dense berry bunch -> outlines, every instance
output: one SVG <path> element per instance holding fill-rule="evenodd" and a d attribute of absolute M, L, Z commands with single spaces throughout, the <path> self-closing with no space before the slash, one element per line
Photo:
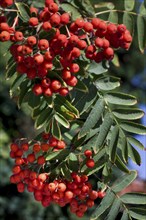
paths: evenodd
<path fill-rule="evenodd" d="M 16 165 L 13 168 L 13 174 L 10 178 L 11 183 L 17 184 L 17 188 L 19 192 L 24 192 L 24 191 L 26 187 L 29 192 L 33 192 L 35 200 L 41 202 L 44 207 L 48 207 L 51 203 L 55 203 L 62 207 L 68 204 L 70 205 L 70 211 L 75 214 L 79 217 L 83 217 L 84 213 L 86 212 L 88 208 L 90 208 L 94 206 L 94 200 L 96 200 L 99 196 L 99 198 L 103 198 L 105 196 L 105 192 L 99 191 L 98 192 L 92 189 L 92 185 L 88 182 L 88 177 L 85 175 L 79 175 L 75 173 L 71 174 L 72 178 L 73 179 L 69 181 L 63 178 L 64 177 L 57 178 L 53 181 L 50 181 L 50 177 L 48 173 L 42 172 L 38 173 L 37 171 L 33 171 L 24 165 L 22 166 L 23 162 L 19 160 L 19 162 L 17 157 L 16 161 Z"/>
<path fill-rule="evenodd" d="M 67 180 L 64 176 L 57 177 L 51 181 L 51 172 L 45 173 L 45 167 L 47 163 L 44 155 L 53 151 L 60 150 L 65 148 L 65 143 L 63 140 L 59 141 L 55 138 L 48 134 L 45 133 L 42 135 L 43 143 L 38 142 L 34 144 L 30 145 L 26 142 L 22 142 L 18 144 L 12 143 L 10 147 L 11 151 L 10 154 L 11 158 L 15 159 L 15 164 L 12 169 L 13 174 L 10 178 L 11 183 L 17 184 L 17 188 L 19 192 L 24 192 L 25 188 L 30 192 L 33 192 L 35 200 L 40 201 L 44 207 L 48 207 L 51 203 L 55 203 L 62 207 L 69 204 L 71 212 L 75 213 L 78 217 L 82 217 L 86 211 L 94 205 L 94 201 L 98 198 L 104 198 L 105 193 L 101 191 L 96 191 L 92 189 L 92 185 L 88 181 L 88 177 L 83 174 L 78 175 L 77 173 L 71 172 L 71 180 Z M 85 154 L 87 155 L 87 150 Z"/>
<path fill-rule="evenodd" d="M 0 6 L 4 8 L 11 6 L 14 2 L 13 0 L 0 0 Z"/>
<path fill-rule="evenodd" d="M 118 25 L 104 21 L 98 18 L 94 18 L 86 20 L 79 18 L 72 22 L 69 13 L 63 12 L 61 8 L 52 0 L 45 0 L 45 6 L 42 10 L 32 7 L 30 9 L 31 16 L 28 22 L 28 27 L 32 29 L 32 35 L 28 33 L 27 27 L 20 31 L 19 28 L 19 20 L 15 21 L 13 27 L 9 27 L 6 21 L 0 21 L 0 41 L 7 41 L 11 40 L 13 44 L 10 48 L 10 51 L 17 65 L 17 72 L 20 74 L 26 74 L 29 79 L 32 80 L 32 89 L 35 95 L 52 96 L 53 93 L 58 93 L 63 96 L 66 96 L 71 88 L 77 85 L 78 80 L 76 74 L 80 72 L 80 67 L 78 63 L 78 59 L 81 55 L 98 63 L 104 60 L 112 60 L 114 56 L 114 48 L 123 48 L 128 49 L 131 43 L 132 39 L 130 32 L 126 28 L 126 26 L 122 24 Z M 52 70 L 55 71 L 56 75 L 52 77 L 51 74 Z"/>

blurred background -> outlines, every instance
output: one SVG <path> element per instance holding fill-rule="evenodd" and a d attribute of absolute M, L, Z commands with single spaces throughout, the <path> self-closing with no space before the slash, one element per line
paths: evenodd
<path fill-rule="evenodd" d="M 8 51 L 9 43 L 0 43 L 0 220 L 43 220 L 47 219 L 52 220 L 74 220 L 78 218 L 73 215 L 70 215 L 68 208 L 60 208 L 54 205 L 48 208 L 44 208 L 37 202 L 35 202 L 31 194 L 26 192 L 22 194 L 18 193 L 15 185 L 9 183 L 9 179 L 13 162 L 9 157 L 9 146 L 12 141 L 18 138 L 27 137 L 32 138 L 35 136 L 35 132 L 33 128 L 33 122 L 30 116 L 30 111 L 27 106 L 23 105 L 21 111 L 17 106 L 15 97 L 11 100 L 9 90 L 11 81 L 6 81 L 4 76 L 6 63 L 9 57 Z M 136 35 L 132 44 L 130 50 L 126 52 L 122 50 L 118 51 L 114 63 L 111 63 L 110 71 L 112 74 L 121 78 L 121 90 L 137 97 L 138 102 L 138 106 L 146 112 L 146 52 L 141 54 L 136 43 L 137 39 Z M 146 192 L 146 153 L 139 151 L 142 158 L 142 165 L 139 167 L 129 161 L 129 169 L 138 169 L 138 179 L 127 189 L 123 192 L 134 191 Z M 142 142 L 146 148 L 146 136 L 136 136 L 137 139 Z M 120 9 L 120 1 L 113 0 L 113 1 Z M 93 3 L 97 4 L 103 2 L 100 0 L 92 0 Z M 142 119 L 142 123 L 146 125 L 146 116 Z M 134 9 L 137 10 L 139 1 L 137 0 L 137 5 Z M 85 216 L 84 220 L 88 219 L 88 216 Z"/>

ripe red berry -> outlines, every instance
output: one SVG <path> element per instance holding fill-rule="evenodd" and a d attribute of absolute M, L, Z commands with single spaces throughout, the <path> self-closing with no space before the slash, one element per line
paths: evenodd
<path fill-rule="evenodd" d="M 29 163 L 33 163 L 35 160 L 36 159 L 34 154 L 32 153 L 27 155 L 27 160 Z"/>
<path fill-rule="evenodd" d="M 40 41 L 39 39 L 38 46 L 40 50 L 44 50 L 48 49 L 49 45 L 49 44 L 48 40 L 44 39 L 41 39 Z"/>
<path fill-rule="evenodd" d="M 60 16 L 60 15 L 56 13 L 54 14 L 50 17 L 50 22 L 52 26 L 58 26 L 60 23 L 60 19 L 61 21 Z"/>
<path fill-rule="evenodd" d="M 106 48 L 103 52 L 106 59 L 109 60 L 113 59 L 114 55 L 114 51 L 111 47 L 107 47 L 109 48 Z"/>
<path fill-rule="evenodd" d="M 14 143 L 13 142 L 10 146 L 11 151 L 13 152 L 17 152 L 19 148 L 17 144 Z"/>
<path fill-rule="evenodd" d="M 61 22 L 60 20 L 61 24 L 65 25 L 69 23 L 70 17 L 69 13 L 64 13 L 60 16 Z"/>
<path fill-rule="evenodd" d="M 84 25 L 84 27 L 83 27 L 86 32 L 92 32 L 93 30 L 93 25 L 89 22 L 85 22 Z"/>
<path fill-rule="evenodd" d="M 34 61 L 36 65 L 39 65 L 43 63 L 44 59 L 43 55 L 41 54 L 36 54 L 34 57 Z"/>
<path fill-rule="evenodd" d="M 85 156 L 89 158 L 92 156 L 92 151 L 90 150 L 85 150 L 84 153 Z"/>
<path fill-rule="evenodd" d="M 41 149 L 41 148 L 40 144 L 34 144 L 33 147 L 33 151 L 34 153 L 38 153 Z"/>
<path fill-rule="evenodd" d="M 28 151 L 29 149 L 29 144 L 27 143 L 23 143 L 21 146 L 22 150 L 24 151 Z"/>
<path fill-rule="evenodd" d="M 51 89 L 52 88 L 48 88 L 44 89 L 43 95 L 44 94 L 46 96 L 51 97 L 53 93 Z"/>
<path fill-rule="evenodd" d="M 123 24 L 119 24 L 117 27 L 117 31 L 122 34 L 126 31 L 126 26 Z"/>
<path fill-rule="evenodd" d="M 77 73 L 80 69 L 79 65 L 76 63 L 72 63 L 70 66 L 70 72 L 73 73 Z"/>
<path fill-rule="evenodd" d="M 76 77 L 74 76 L 71 77 L 71 78 L 66 81 L 66 82 L 68 85 L 73 87 L 76 86 L 76 85 L 78 81 Z"/>
<path fill-rule="evenodd" d="M 59 90 L 61 87 L 61 83 L 57 80 L 53 80 L 51 83 L 51 87 L 53 91 Z"/>
<path fill-rule="evenodd" d="M 95 44 L 98 48 L 102 48 L 103 46 L 103 39 L 98 37 L 98 38 L 95 39 Z"/>
<path fill-rule="evenodd" d="M 46 161 L 44 156 L 40 156 L 37 158 L 37 162 L 39 165 L 43 165 L 45 162 Z"/>
<path fill-rule="evenodd" d="M 77 18 L 75 22 L 76 26 L 79 28 L 83 28 L 84 27 L 84 23 L 85 23 L 83 19 L 81 18 Z"/>
<path fill-rule="evenodd" d="M 102 21 L 98 18 L 93 18 L 91 22 L 95 30 L 96 29 L 97 29 L 99 25 L 99 23 Z"/>
<path fill-rule="evenodd" d="M 44 22 L 42 26 L 43 30 L 48 32 L 49 31 L 52 29 L 52 24 L 51 26 L 50 22 L 46 21 L 47 22 Z"/>
<path fill-rule="evenodd" d="M 5 42 L 5 41 L 9 41 L 10 39 L 10 33 L 7 31 L 2 31 L 0 34 L 0 41 Z"/>
<path fill-rule="evenodd" d="M 87 159 L 86 164 L 87 167 L 89 168 L 93 168 L 95 165 L 95 163 L 93 159 Z"/>
<path fill-rule="evenodd" d="M 31 46 L 32 46 L 36 45 L 37 41 L 36 37 L 34 36 L 29 36 L 27 39 L 27 43 Z"/>
<path fill-rule="evenodd" d="M 98 193 L 98 197 L 102 199 L 106 194 L 105 192 L 99 191 Z"/>
<path fill-rule="evenodd" d="M 55 3 L 50 3 L 48 6 L 49 11 L 53 13 L 59 12 L 58 11 L 59 9 L 57 4 Z"/>
<path fill-rule="evenodd" d="M 62 96 L 67 96 L 69 92 L 68 88 L 60 88 L 59 90 L 59 94 Z"/>
<path fill-rule="evenodd" d="M 39 22 L 37 17 L 31 17 L 29 20 L 29 25 L 32 26 L 36 26 L 40 23 Z"/>
<path fill-rule="evenodd" d="M 24 37 L 22 32 L 18 31 L 16 31 L 14 35 L 16 41 L 22 41 Z"/>
<path fill-rule="evenodd" d="M 37 96 L 41 95 L 43 93 L 43 89 L 41 85 L 39 84 L 35 84 L 32 89 L 33 93 Z"/>

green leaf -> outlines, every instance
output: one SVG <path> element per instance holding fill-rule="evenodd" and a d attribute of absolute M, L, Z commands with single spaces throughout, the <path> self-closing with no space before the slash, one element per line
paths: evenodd
<path fill-rule="evenodd" d="M 145 16 L 146 12 L 146 8 L 144 2 L 142 2 L 139 9 L 139 14 L 143 16 Z"/>
<path fill-rule="evenodd" d="M 91 216 L 90 220 L 96 220 L 100 219 L 101 216 L 112 204 L 114 202 L 115 196 L 113 193 L 108 190 L 105 197 L 103 198 L 101 203 L 100 204 L 96 209 Z"/>
<path fill-rule="evenodd" d="M 116 159 L 115 164 L 120 170 L 126 173 L 129 173 L 129 171 L 125 164 L 123 162 L 118 155 L 116 155 Z"/>
<path fill-rule="evenodd" d="M 97 88 L 97 89 L 101 90 L 106 91 L 112 90 L 120 86 L 119 78 L 108 76 L 100 78 L 99 79 L 94 82 L 96 83 L 94 83 Z"/>
<path fill-rule="evenodd" d="M 124 93 L 115 92 L 112 92 L 105 94 L 105 97 L 106 101 L 112 104 L 118 105 L 122 105 L 129 106 L 133 105 L 137 103 L 137 101 L 135 97 Z"/>
<path fill-rule="evenodd" d="M 121 204 L 121 201 L 119 199 L 115 199 L 115 201 L 114 201 L 108 214 L 106 219 L 108 220 L 112 220 L 116 219 L 117 216 L 119 212 Z"/>
<path fill-rule="evenodd" d="M 82 137 L 87 134 L 90 130 L 91 129 L 92 129 L 99 120 L 101 116 L 104 111 L 104 101 L 101 99 L 99 99 L 95 104 L 89 115 L 86 120 L 84 124 L 79 133 L 78 137 Z"/>
<path fill-rule="evenodd" d="M 45 127 L 45 132 L 48 133 L 49 133 L 51 128 L 52 122 L 54 116 L 54 112 L 52 108 L 52 113 L 51 111 L 50 115 L 48 115 Z"/>
<path fill-rule="evenodd" d="M 73 171 L 78 171 L 79 165 L 78 158 L 77 157 L 74 153 L 70 153 L 68 157 L 68 164 L 69 168 Z"/>
<path fill-rule="evenodd" d="M 130 171 L 129 174 L 126 174 L 120 178 L 119 178 L 117 183 L 116 183 L 112 186 L 112 190 L 116 193 L 120 192 L 121 191 L 129 185 L 135 180 L 137 176 L 137 172 L 134 170 L 132 171 Z"/>
<path fill-rule="evenodd" d="M 125 163 L 126 162 L 127 164 L 128 160 L 128 151 L 127 140 L 125 134 L 124 135 L 123 131 L 120 130 L 119 136 L 120 138 L 119 139 L 118 146 L 121 150 L 122 154 L 122 157 Z"/>
<path fill-rule="evenodd" d="M 6 71 L 5 73 L 6 77 L 7 80 L 11 78 L 16 72 L 16 65 L 14 61 L 12 64 L 7 66 Z"/>
<path fill-rule="evenodd" d="M 124 109 L 126 108 L 118 108 L 120 109 L 116 109 L 111 112 L 117 117 L 117 118 L 127 120 L 136 120 L 142 118 L 144 116 L 144 112 L 143 111 L 139 109 L 130 108 Z"/>
<path fill-rule="evenodd" d="M 99 133 L 96 137 L 96 141 L 95 146 L 93 146 L 95 151 L 103 145 L 106 140 L 106 138 L 108 134 L 113 123 L 113 119 L 111 115 L 112 114 L 107 113 L 105 117 L 103 122 L 100 127 Z"/>
<path fill-rule="evenodd" d="M 145 220 L 146 218 L 146 209 L 145 209 L 138 207 L 140 208 L 133 207 L 135 208 L 131 208 L 129 211 L 129 212 L 132 217 L 133 218 L 139 220 Z"/>
<path fill-rule="evenodd" d="M 142 143 L 138 140 L 131 136 L 129 137 L 127 137 L 127 141 L 135 146 L 139 147 L 140 149 L 144 150 L 144 147 Z"/>
<path fill-rule="evenodd" d="M 84 10 L 87 14 L 88 15 L 92 17 L 94 16 L 95 11 L 93 6 L 92 5 L 90 0 L 83 0 L 77 1 L 79 0 L 74 0 L 75 4 L 78 6 L 81 11 Z"/>
<path fill-rule="evenodd" d="M 120 197 L 123 203 L 130 204 L 132 204 L 137 205 L 135 204 L 142 205 L 146 205 L 146 194 L 142 193 L 127 193 L 125 194 Z"/>
<path fill-rule="evenodd" d="M 61 140 L 61 133 L 59 125 L 57 121 L 56 120 L 52 120 L 52 126 L 51 130 L 53 137 L 58 138 L 56 139 Z"/>
<path fill-rule="evenodd" d="M 36 129 L 40 129 L 42 127 L 44 127 L 42 126 L 46 123 L 49 116 L 52 115 L 52 109 L 48 108 L 46 109 L 44 109 L 38 117 L 35 122 L 35 127 Z"/>
<path fill-rule="evenodd" d="M 20 92 L 18 102 L 18 106 L 20 107 L 23 102 L 25 97 L 28 93 L 29 90 L 31 86 L 31 83 L 29 79 L 27 79 L 21 83 L 20 88 Z"/>
<path fill-rule="evenodd" d="M 54 115 L 54 116 L 56 120 L 57 121 L 63 126 L 66 128 L 70 128 L 70 124 L 61 114 L 57 113 Z"/>
<path fill-rule="evenodd" d="M 74 6 L 68 3 L 63 3 L 62 5 L 61 3 L 61 8 L 65 11 L 72 14 L 71 15 L 71 16 L 73 20 L 77 20 L 76 19 L 81 17 L 81 15 L 77 8 Z"/>
<path fill-rule="evenodd" d="M 62 150 L 55 152 L 50 153 L 50 151 L 46 157 L 46 161 L 54 160 L 58 159 L 59 161 L 63 161 L 68 155 L 70 152 L 70 150 L 69 149 L 66 149 Z"/>
<path fill-rule="evenodd" d="M 139 154 L 135 149 L 129 142 L 128 144 L 128 155 L 132 160 L 133 162 L 140 166 L 141 164 L 141 158 Z"/>
<path fill-rule="evenodd" d="M 39 107 L 41 103 L 40 100 L 41 102 L 41 97 L 40 96 L 36 96 L 33 92 L 30 92 L 28 98 L 28 104 L 32 110 L 33 109 L 34 109 L 38 107 L 38 105 Z"/>
<path fill-rule="evenodd" d="M 92 104 L 93 104 L 97 97 L 97 88 L 96 90 L 95 85 L 94 87 L 93 85 L 89 87 L 89 92 L 85 94 L 80 98 L 78 95 L 78 93 L 77 93 L 75 102 L 75 106 L 78 110 L 79 108 L 80 114 L 80 115 L 87 111 L 90 107 L 91 109 Z"/>
<path fill-rule="evenodd" d="M 127 12 L 124 12 L 123 19 L 123 24 L 125 24 L 127 28 L 130 32 L 132 35 L 134 31 L 134 20 L 132 16 Z"/>
<path fill-rule="evenodd" d="M 13 82 L 11 86 L 11 88 L 10 88 L 12 93 L 16 90 L 17 90 L 20 85 L 24 80 L 26 77 L 26 75 L 24 74 L 22 75 L 18 75 L 14 81 Z"/>
<path fill-rule="evenodd" d="M 119 67 L 120 67 L 120 62 L 119 58 L 117 54 L 114 54 L 114 58 L 110 61 L 112 62 L 114 66 Z"/>
<path fill-rule="evenodd" d="M 117 147 L 119 136 L 119 130 L 118 126 L 115 126 L 113 130 L 112 131 L 111 140 L 110 138 L 109 152 L 109 156 L 110 160 L 114 163 L 116 159 Z"/>
<path fill-rule="evenodd" d="M 143 125 L 136 123 L 125 121 L 126 122 L 122 122 L 120 125 L 120 127 L 124 130 L 128 132 L 137 134 L 144 135 L 146 134 L 146 127 Z"/>
<path fill-rule="evenodd" d="M 27 22 L 30 18 L 30 11 L 28 5 L 24 4 L 26 3 L 18 2 L 20 3 L 15 3 L 16 6 L 20 14 L 22 19 L 24 19 L 22 20 Z"/>
<path fill-rule="evenodd" d="M 144 5 L 146 9 L 146 0 L 144 0 Z"/>
<path fill-rule="evenodd" d="M 67 163 L 64 163 L 61 168 L 62 175 L 64 176 L 66 180 L 71 181 L 72 179 L 70 171 L 66 164 Z"/>
<path fill-rule="evenodd" d="M 138 17 L 137 15 L 137 26 L 138 40 L 139 48 L 142 53 L 144 53 L 144 49 L 146 48 L 146 21 L 144 17 L 143 19 L 143 17 L 139 15 Z"/>
<path fill-rule="evenodd" d="M 102 63 L 97 63 L 93 61 L 92 62 L 89 66 L 87 70 L 88 72 L 94 74 L 99 75 L 104 73 L 108 71 L 109 70 L 104 68 Z"/>
<path fill-rule="evenodd" d="M 79 113 L 77 109 L 66 99 L 64 97 L 58 96 L 60 97 L 57 96 L 55 100 L 56 104 L 65 106 L 70 112 L 74 117 L 74 118 L 78 118 L 79 117 Z"/>
<path fill-rule="evenodd" d="M 77 90 L 87 93 L 88 91 L 89 93 L 88 88 L 81 80 L 78 80 L 78 82 L 76 86 L 75 85 L 75 89 L 77 89 Z"/>
<path fill-rule="evenodd" d="M 109 21 L 113 23 L 116 23 L 117 25 L 118 21 L 118 13 L 113 11 L 110 11 L 109 15 L 108 20 Z"/>
<path fill-rule="evenodd" d="M 126 210 L 125 212 L 124 210 L 121 220 L 129 220 L 129 216 Z M 131 218 L 130 217 L 130 219 L 131 219 Z"/>
<path fill-rule="evenodd" d="M 124 1 L 125 9 L 125 10 L 130 11 L 132 11 L 134 8 L 135 4 L 135 0 L 126 0 Z"/>

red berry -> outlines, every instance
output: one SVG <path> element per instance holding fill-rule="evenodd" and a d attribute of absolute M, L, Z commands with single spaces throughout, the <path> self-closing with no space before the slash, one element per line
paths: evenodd
<path fill-rule="evenodd" d="M 57 80 L 53 80 L 51 83 L 51 87 L 53 91 L 59 90 L 61 87 L 61 83 Z"/>
<path fill-rule="evenodd" d="M 53 14 L 50 18 L 50 21 L 51 25 L 56 26 L 58 26 L 60 23 L 60 19 L 61 21 L 60 16 L 61 15 L 59 15 L 57 13 Z"/>
<path fill-rule="evenodd" d="M 84 25 L 84 27 L 83 27 L 86 32 L 92 32 L 93 30 L 93 25 L 89 22 L 85 22 Z"/>
<path fill-rule="evenodd" d="M 71 77 L 71 78 L 66 81 L 66 82 L 68 85 L 73 87 L 76 86 L 76 85 L 78 81 L 76 77 L 74 76 Z"/>
<path fill-rule="evenodd" d="M 84 153 L 85 156 L 89 158 L 92 156 L 92 151 L 90 150 L 85 150 Z"/>
<path fill-rule="evenodd" d="M 67 96 L 69 92 L 68 88 L 60 88 L 59 90 L 59 94 L 62 96 Z"/>
<path fill-rule="evenodd" d="M 40 50 L 44 50 L 48 49 L 49 45 L 49 44 L 48 40 L 44 39 L 41 39 L 40 41 L 39 39 L 38 46 Z"/>
<path fill-rule="evenodd" d="M 39 22 L 38 20 L 39 19 L 35 17 L 31 17 L 29 20 L 29 25 L 33 26 L 37 26 Z"/>
<path fill-rule="evenodd" d="M 22 41 L 24 37 L 22 32 L 18 31 L 16 31 L 14 35 L 16 41 Z"/>
<path fill-rule="evenodd" d="M 32 89 L 33 93 L 37 96 L 41 95 L 43 93 L 43 89 L 41 85 L 39 84 L 35 84 Z"/>
<path fill-rule="evenodd" d="M 34 36 L 29 36 L 27 39 L 27 43 L 31 46 L 32 46 L 36 45 L 37 41 L 36 37 Z"/>
<path fill-rule="evenodd" d="M 45 162 L 45 157 L 43 156 L 39 156 L 37 160 L 37 162 L 39 165 L 43 165 Z"/>
<path fill-rule="evenodd" d="M 95 163 L 93 159 L 87 159 L 86 164 L 87 167 L 89 168 L 93 168 L 95 165 Z"/>
<path fill-rule="evenodd" d="M 59 12 L 58 11 L 59 9 L 57 4 L 55 3 L 50 3 L 48 6 L 49 11 L 53 13 Z"/>
<path fill-rule="evenodd" d="M 65 25 L 69 23 L 70 17 L 69 13 L 63 13 L 60 18 L 61 19 L 60 23 L 61 21 L 61 24 Z"/>

